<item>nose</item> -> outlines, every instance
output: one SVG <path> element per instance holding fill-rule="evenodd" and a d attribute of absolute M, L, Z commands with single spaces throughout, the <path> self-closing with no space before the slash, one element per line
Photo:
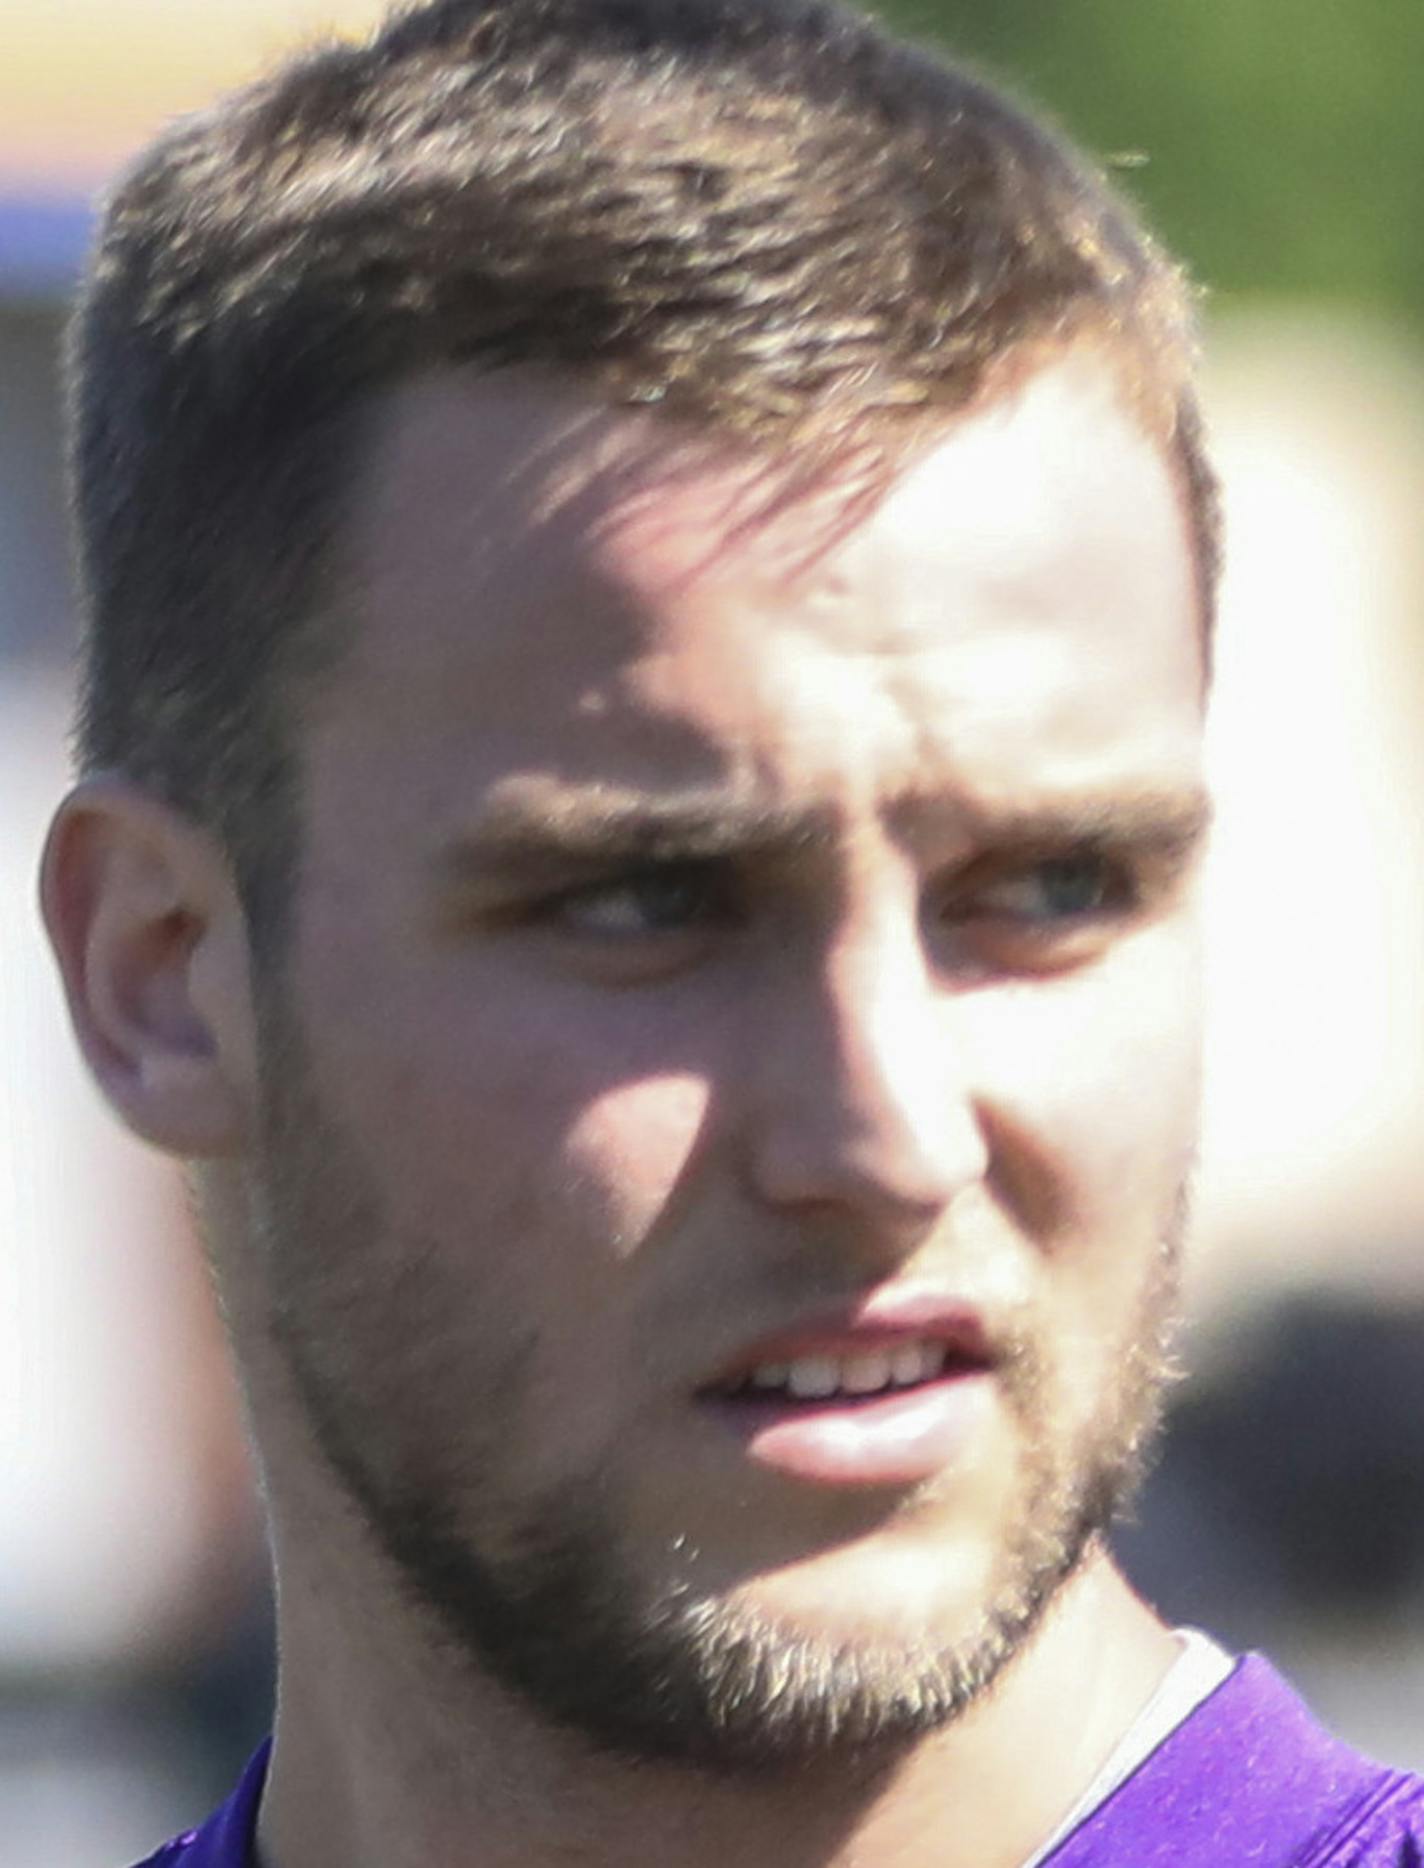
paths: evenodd
<path fill-rule="evenodd" d="M 883 929 L 841 942 L 822 962 L 778 994 L 780 1012 L 753 1035 L 759 1051 L 751 1074 L 759 1089 L 749 1113 L 748 1143 L 756 1194 L 771 1206 L 832 1214 L 899 1250 L 921 1238 L 959 1194 L 989 1173 L 989 1150 L 962 1049 L 955 1041 L 956 1010 L 951 995 L 929 970 L 915 929 Z"/>

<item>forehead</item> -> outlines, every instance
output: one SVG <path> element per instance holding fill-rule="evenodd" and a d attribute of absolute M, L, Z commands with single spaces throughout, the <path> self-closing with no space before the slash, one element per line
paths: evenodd
<path fill-rule="evenodd" d="M 1201 678 L 1194 576 L 1181 500 L 1162 451 L 1127 410 L 1108 366 L 1092 353 L 1058 359 L 1000 398 L 950 423 L 886 481 L 869 482 L 847 461 L 812 473 L 534 379 L 445 375 L 405 387 L 384 408 L 354 512 L 351 540 L 357 619 L 351 655 L 336 684 L 340 706 L 373 753 L 378 743 L 449 768 L 451 784 L 475 787 L 521 769 L 575 782 L 645 783 L 811 783 L 845 740 L 874 745 L 884 786 L 904 794 L 952 769 L 982 787 L 1023 783 L 1028 768 L 1052 762 L 1062 779 L 1170 780 L 1196 756 Z"/>

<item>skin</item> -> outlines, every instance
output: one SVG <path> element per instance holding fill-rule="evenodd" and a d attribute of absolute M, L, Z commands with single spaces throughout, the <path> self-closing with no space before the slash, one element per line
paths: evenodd
<path fill-rule="evenodd" d="M 201 1164 L 208 1223 L 265 1463 L 280 1585 L 283 1691 L 261 1839 L 265 1868 L 659 1860 L 1014 1868 L 1070 1805 L 1170 1665 L 1174 1643 L 1092 1544 L 993 1687 L 959 1716 L 849 1756 L 826 1741 L 759 1773 L 733 1753 L 629 1763 L 630 1740 L 553 1723 L 499 1667 L 483 1664 L 379 1525 L 418 1514 L 507 1582 L 556 1531 L 577 1522 L 633 1618 L 688 1595 L 775 1655 L 813 1656 L 791 1696 L 813 1704 L 827 1655 L 850 1653 L 871 1696 L 971 1646 L 1013 1584 L 1025 1523 L 1054 1536 L 1097 1466 L 1124 1467 L 1150 1423 L 1173 1240 L 1196 1124 L 1198 956 L 1193 880 L 1203 820 L 1196 596 L 1178 490 L 1096 354 L 1062 357 L 953 423 L 883 488 L 833 469 L 794 485 L 776 465 L 530 378 L 438 377 L 391 397 L 351 520 L 351 649 L 307 707 L 302 733 L 304 862 L 282 979 L 256 983 L 227 869 L 204 833 L 119 782 L 90 782 L 60 812 L 46 865 L 46 908 L 90 1063 L 135 1129 Z M 702 1390 L 745 1344 L 834 1304 L 915 1286 L 972 1301 L 1033 1378 L 1000 1377 L 960 1454 L 918 1484 L 836 1489 L 761 1468 L 711 1420 Z"/>

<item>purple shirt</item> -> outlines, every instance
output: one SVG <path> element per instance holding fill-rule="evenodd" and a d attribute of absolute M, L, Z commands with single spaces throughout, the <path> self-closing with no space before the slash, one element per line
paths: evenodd
<path fill-rule="evenodd" d="M 1424 1868 L 1424 1780 L 1371 1763 L 1323 1731 L 1266 1661 L 1251 1655 L 1054 1851 L 1044 1868 Z M 201 1829 L 178 1838 L 137 1868 L 252 1868 L 252 1846 L 267 1757 L 264 1745 L 229 1802 Z"/>

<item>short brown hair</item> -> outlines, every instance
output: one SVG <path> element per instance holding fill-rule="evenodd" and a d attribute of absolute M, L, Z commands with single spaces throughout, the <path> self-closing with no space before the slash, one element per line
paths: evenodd
<path fill-rule="evenodd" d="M 820 0 L 431 0 L 396 15 L 365 44 L 320 48 L 167 134 L 139 160 L 111 198 L 71 339 L 73 478 L 88 632 L 79 748 L 85 768 L 119 767 L 219 830 L 254 916 L 273 912 L 292 830 L 290 694 L 325 587 L 374 392 L 417 370 L 447 364 L 531 363 L 573 372 L 616 401 L 649 402 L 760 440 L 791 439 L 828 411 L 895 425 L 965 406 L 1009 353 L 1090 333 L 1107 340 L 1160 412 L 1160 429 L 1183 484 L 1197 551 L 1207 639 L 1216 566 L 1216 512 L 1191 383 L 1191 318 L 1183 282 L 1097 173 L 1050 131 L 982 82 Z"/>

